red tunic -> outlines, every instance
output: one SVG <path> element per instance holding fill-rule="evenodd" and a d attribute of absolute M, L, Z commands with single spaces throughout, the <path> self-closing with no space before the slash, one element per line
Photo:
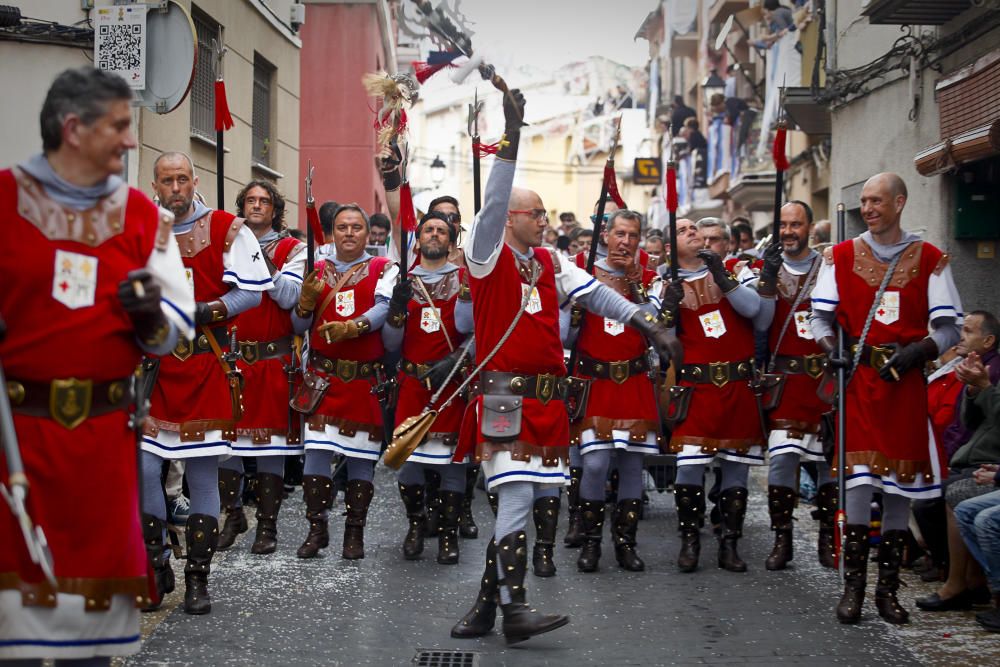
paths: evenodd
<path fill-rule="evenodd" d="M 594 429 L 599 440 L 611 439 L 613 430 L 628 430 L 632 439 L 645 442 L 648 432 L 659 430 L 659 417 L 654 388 L 648 373 L 629 374 L 627 379 L 620 383 L 609 378 L 593 380 L 584 417 L 572 426 L 573 444 L 579 444 L 581 434 L 588 429 Z M 635 328 L 586 311 L 578 339 L 578 351 L 584 356 L 604 362 L 625 361 L 646 355 L 648 345 L 645 337 Z M 598 279 L 628 299 L 632 299 L 627 284 L 622 280 L 597 267 L 595 273 Z M 642 286 L 648 289 L 657 278 L 656 271 L 644 270 L 642 276 Z M 577 376 L 590 377 L 577 368 Z"/>
<path fill-rule="evenodd" d="M 882 475 L 895 471 L 900 482 L 912 482 L 919 471 L 930 479 L 932 472 L 928 451 L 927 390 L 923 375 L 915 370 L 904 374 L 899 382 L 887 382 L 880 379 L 876 370 L 866 365 L 859 365 L 846 391 L 847 461 L 850 466 L 866 465 L 872 473 Z M 894 343 L 904 346 L 927 337 L 929 304 L 928 291 L 930 276 L 936 271 L 943 270 L 946 260 L 940 250 L 925 241 L 915 241 L 906 248 L 883 299 L 883 304 L 898 300 L 898 309 L 894 315 L 883 310 L 873 321 L 865 343 L 871 345 Z M 836 311 L 838 321 L 850 339 L 858 339 L 888 265 L 878 261 L 865 242 L 858 238 L 837 244 L 831 250 L 840 302 Z"/>
<path fill-rule="evenodd" d="M 537 299 L 532 299 L 540 308 L 529 305 L 510 336 L 494 357 L 486 365 L 485 370 L 522 373 L 526 375 L 549 374 L 561 377 L 566 375 L 562 344 L 559 332 L 559 307 L 553 254 L 543 249 L 535 249 L 534 258 L 541 268 L 536 286 Z M 482 435 L 476 417 L 481 411 L 482 397 L 477 397 L 471 404 L 462 426 L 461 445 L 456 452 L 455 461 L 461 461 L 472 442 L 476 442 L 476 459 L 489 458 L 494 449 L 510 451 L 513 460 L 528 461 L 533 453 L 550 462 L 553 457 L 566 455 L 569 439 L 568 415 L 563 401 L 550 400 L 546 405 L 533 397 L 524 397 L 521 434 L 513 443 L 488 443 Z M 520 308 L 523 294 L 528 290 L 530 271 L 527 264 L 519 261 L 509 246 L 503 244 L 493 270 L 483 278 L 469 276 L 474 309 L 477 365 L 494 348 Z"/>
<path fill-rule="evenodd" d="M 182 424 L 194 421 L 209 421 L 193 431 L 224 430 L 224 437 L 232 437 L 232 430 L 235 426 L 228 379 L 217 356 L 211 351 L 193 354 L 182 360 L 176 352 L 160 357 L 159 375 L 151 397 L 150 415 L 145 431 L 154 437 L 159 429 L 181 432 L 181 441 L 200 441 L 201 437 L 186 437 Z M 218 299 L 233 287 L 222 280 L 225 269 L 223 258 L 244 223 L 228 212 L 216 210 L 196 221 L 189 232 L 175 236 L 186 268 L 194 287 L 194 297 L 197 302 L 210 302 Z M 199 327 L 197 337 L 203 335 L 206 328 L 226 332 L 232 320 Z M 228 350 L 228 341 L 220 344 L 222 351 Z"/>
<path fill-rule="evenodd" d="M 385 256 L 367 259 L 351 276 L 338 292 L 339 298 L 331 293 L 341 277 L 332 261 L 323 262 L 318 268 L 324 276 L 325 284 L 319 299 L 320 306 L 329 299 L 328 305 L 315 315 L 313 328 L 309 333 L 309 349 L 335 361 L 339 359 L 357 361 L 359 366 L 365 362 L 379 362 L 385 353 L 380 331 L 372 331 L 353 339 L 328 344 L 316 331 L 319 326 L 329 322 L 355 320 L 375 305 L 375 292 L 379 279 L 391 263 Z M 383 432 L 383 418 L 378 400 L 371 391 L 375 383 L 374 377 L 356 378 L 346 382 L 333 373 L 329 375 L 330 387 L 316 411 L 308 420 L 309 427 L 315 430 L 322 430 L 324 424 L 336 425 L 346 436 L 360 430 L 367 431 L 371 440 L 380 440 Z M 315 363 L 310 363 L 310 367 L 324 375 Z"/>
<path fill-rule="evenodd" d="M 161 221 L 157 207 L 139 191 L 123 186 L 85 213 L 65 208 L 48 198 L 40 184 L 19 169 L 0 171 L 0 208 L 5 222 L 0 226 L 0 243 L 9 250 L 0 256 L 0 311 L 8 326 L 7 338 L 0 343 L 0 355 L 8 381 L 46 382 L 69 378 L 99 382 L 128 378 L 141 358 L 132 326 L 117 297 L 118 285 L 130 271 L 145 267 L 155 247 L 170 241 L 170 216 Z M 139 521 L 135 434 L 129 427 L 126 411 L 117 411 L 87 419 L 71 430 L 48 418 L 14 413 L 14 424 L 30 489 L 26 504 L 35 523 L 44 529 L 52 553 L 59 592 L 83 595 L 94 602 L 90 610 L 106 610 L 114 593 L 145 597 L 149 593 L 146 558 Z M 0 515 L 0 589 L 20 589 L 25 606 L 55 606 L 53 592 L 28 555 L 15 519 L 4 503 Z M 92 304 L 69 306 L 60 299 L 62 291 L 75 288 L 82 294 L 93 294 Z M 55 280 L 56 271 L 83 258 L 96 272 L 84 274 L 75 269 L 69 278 Z M 6 459 L 0 455 L 0 478 L 7 481 Z"/>
<path fill-rule="evenodd" d="M 236 431 L 238 435 L 252 437 L 254 444 L 270 443 L 274 435 L 287 436 L 289 432 L 289 387 L 285 367 L 292 362 L 289 354 L 278 358 L 249 362 L 242 358 L 238 363 L 245 379 L 243 394 L 244 413 Z M 292 342 L 294 335 L 289 311 L 281 308 L 265 291 L 260 305 L 239 315 L 235 324 L 242 347 L 263 352 L 268 342 L 281 341 Z M 278 270 L 282 269 L 289 258 L 305 250 L 305 244 L 292 237 L 284 237 L 270 243 L 263 249 Z M 255 342 L 260 345 L 247 348 L 246 342 Z"/>
<path fill-rule="evenodd" d="M 403 360 L 417 364 L 429 364 L 439 360 L 451 352 L 447 340 L 430 312 L 426 302 L 415 287 L 409 305 L 402 347 Z M 458 269 L 442 277 L 438 282 L 425 286 L 437 309 L 453 346 L 458 347 L 466 338 L 456 328 L 454 314 L 460 287 L 465 269 Z M 396 427 L 408 417 L 420 414 L 429 403 L 433 392 L 411 375 L 406 373 L 399 373 L 399 391 L 396 412 Z M 455 440 L 460 429 L 462 418 L 466 405 L 464 400 L 456 398 L 449 406 L 439 413 L 428 437 Z M 460 373 L 456 373 L 455 378 L 441 394 L 441 401 L 450 396 L 463 378 Z M 430 318 L 423 316 L 426 307 Z"/>
<path fill-rule="evenodd" d="M 685 444 L 701 446 L 703 452 L 709 453 L 724 449 L 745 453 L 750 447 L 764 444 L 755 398 L 746 379 L 734 379 L 719 387 L 711 383 L 696 383 L 683 378 L 678 384 L 693 387 L 687 418 L 672 432 L 670 451 L 679 453 Z M 752 322 L 735 311 L 709 274 L 696 280 L 683 282 L 685 295 L 680 308 L 680 341 L 684 348 L 684 364 L 709 364 L 715 362 L 751 362 L 754 355 L 754 338 Z"/>
<path fill-rule="evenodd" d="M 788 271 L 783 263 L 777 279 L 778 291 L 773 322 L 769 334 L 768 346 L 773 356 L 804 356 L 822 354 L 822 350 L 812 337 L 808 322 L 808 316 L 811 311 L 810 293 L 804 296 L 796 310 L 798 314 L 789 321 L 788 330 L 781 336 L 782 325 L 788 320 L 791 309 L 800 291 L 805 285 L 808 274 L 797 275 Z M 819 433 L 821 416 L 831 408 L 817 396 L 817 389 L 823 374 L 818 374 L 815 378 L 805 373 L 787 373 L 781 400 L 776 408 L 768 414 L 771 429 L 791 430 L 806 433 Z M 823 262 L 822 257 L 815 257 L 815 262 Z M 781 348 L 775 351 L 780 336 Z"/>

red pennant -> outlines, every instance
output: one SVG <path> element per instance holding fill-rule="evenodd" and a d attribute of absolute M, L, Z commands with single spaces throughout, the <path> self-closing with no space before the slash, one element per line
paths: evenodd
<path fill-rule="evenodd" d="M 618 190 L 614 169 L 610 164 L 606 164 L 604 168 L 604 179 L 607 186 L 608 193 L 619 209 L 627 209 L 627 205 L 622 198 Z"/>
<path fill-rule="evenodd" d="M 307 213 L 307 224 L 312 229 L 315 242 L 317 246 L 326 244 L 325 237 L 319 216 L 318 211 L 314 205 L 307 205 L 306 211 Z"/>
<path fill-rule="evenodd" d="M 215 101 L 215 127 L 216 131 L 224 131 L 232 128 L 234 124 L 228 105 L 224 81 L 220 79 L 214 83 Z"/>
<path fill-rule="evenodd" d="M 676 168 L 672 163 L 668 163 L 666 175 L 666 204 L 669 211 L 676 212 L 678 207 L 678 198 L 677 183 Z"/>
<path fill-rule="evenodd" d="M 475 139 L 473 142 L 473 154 L 480 158 L 490 155 L 495 155 L 499 149 L 500 146 L 499 142 L 491 144 L 484 144 Z"/>
<path fill-rule="evenodd" d="M 411 64 L 414 70 L 415 77 L 420 84 L 424 83 L 432 76 L 446 67 L 456 67 L 451 63 L 446 62 L 434 64 L 414 60 Z"/>
<path fill-rule="evenodd" d="M 786 171 L 790 165 L 786 155 L 786 129 L 779 125 L 776 131 L 773 147 L 773 159 L 776 170 L 781 171 Z"/>
<path fill-rule="evenodd" d="M 410 186 L 408 182 L 404 182 L 400 187 L 399 204 L 400 208 L 399 217 L 399 222 L 401 229 L 405 232 L 414 232 L 417 227 L 417 221 L 414 208 Z"/>

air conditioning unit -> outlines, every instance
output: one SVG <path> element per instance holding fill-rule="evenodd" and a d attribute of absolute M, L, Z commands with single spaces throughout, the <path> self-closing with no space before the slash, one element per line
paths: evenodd
<path fill-rule="evenodd" d="M 305 5 L 295 1 L 290 7 L 290 24 L 293 31 L 298 31 L 305 21 Z"/>

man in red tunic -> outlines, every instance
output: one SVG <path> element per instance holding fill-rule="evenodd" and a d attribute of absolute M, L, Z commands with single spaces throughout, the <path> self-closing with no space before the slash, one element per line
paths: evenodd
<path fill-rule="evenodd" d="M 131 378 L 143 352 L 157 354 L 170 350 L 179 336 L 191 336 L 194 304 L 186 288 L 180 256 L 170 232 L 173 217 L 120 179 L 124 154 L 137 145 L 130 123 L 132 92 L 124 79 L 90 67 L 64 71 L 51 85 L 40 114 L 43 153 L 0 173 L 0 241 L 7 250 L 0 259 L 0 322 L 6 320 L 6 337 L 0 332 L 0 351 L 24 468 L 31 489 L 26 502 L 34 522 L 46 532 L 57 583 L 53 589 L 29 555 L 16 519 L 3 503 L 0 519 L 0 660 L 82 660 L 88 665 L 109 665 L 111 657 L 139 651 L 139 607 L 148 604 L 152 595 L 138 512 L 138 476 L 135 463 L 136 437 L 128 416 L 133 400 Z M 0 457 L 0 479 L 8 479 L 7 459 Z"/>
<path fill-rule="evenodd" d="M 775 538 L 774 548 L 764 564 L 768 570 L 782 570 L 792 558 L 793 511 L 798 493 L 798 472 L 801 459 L 814 462 L 818 473 L 815 517 L 820 520 L 818 555 L 820 564 L 833 568 L 834 517 L 837 507 L 837 486 L 830 473 L 820 438 L 821 416 L 831 408 L 816 395 L 827 358 L 813 338 L 808 319 L 811 307 L 810 297 L 823 259 L 808 246 L 813 224 L 813 210 L 805 203 L 794 199 L 781 208 L 780 244 L 770 244 L 764 255 L 765 268 L 758 283 L 758 293 L 773 305 L 773 320 L 759 323 L 768 334 L 769 372 L 781 378 L 780 384 L 771 389 L 776 404 L 768 413 L 769 438 L 768 505 Z"/>
<path fill-rule="evenodd" d="M 267 180 L 252 180 L 236 197 L 237 214 L 246 219 L 246 226 L 256 236 L 274 286 L 264 294 L 260 305 L 241 314 L 236 322 L 240 351 L 239 367 L 244 377 L 243 416 L 237 427 L 237 439 L 232 445 L 233 456 L 220 464 L 219 483 L 223 506 L 228 512 L 220 534 L 218 550 L 229 549 L 238 535 L 248 529 L 243 510 L 241 484 L 244 457 L 256 458 L 257 529 L 251 552 L 255 554 L 272 554 L 277 548 L 277 517 L 284 491 L 284 464 L 286 455 L 299 455 L 303 452 L 298 413 L 291 420 L 289 412 L 289 372 L 293 369 L 294 337 L 290 312 L 298 304 L 306 259 L 305 244 L 290 236 L 284 226 L 285 199 L 276 187 Z"/>
<path fill-rule="evenodd" d="M 579 357 L 577 375 L 592 379 L 587 407 L 582 419 L 571 425 L 571 444 L 579 446 L 583 470 L 579 497 L 583 534 L 583 547 L 578 560 L 578 568 L 585 572 L 597 571 L 599 562 L 605 510 L 605 486 L 614 454 L 618 472 L 618 501 L 613 513 L 612 539 L 619 565 L 626 570 L 641 571 L 645 565 L 635 550 L 637 530 L 642 501 L 642 477 L 644 454 L 659 452 L 659 417 L 655 391 L 649 376 L 648 344 L 642 334 L 633 327 L 609 318 L 586 312 L 583 317 L 577 342 Z M 658 314 L 661 286 L 657 272 L 641 268 L 637 255 L 642 217 L 633 211 L 618 209 L 609 217 L 605 247 L 607 255 L 596 262 L 594 274 L 599 281 L 654 315 Z"/>
<path fill-rule="evenodd" d="M 870 178 L 861 189 L 861 213 L 868 230 L 855 239 L 845 240 L 824 252 L 824 263 L 812 296 L 812 332 L 835 366 L 846 368 L 850 377 L 845 394 L 846 434 L 846 496 L 845 591 L 835 612 L 842 624 L 860 621 L 866 582 L 870 505 L 874 491 L 882 492 L 882 536 L 878 553 L 879 573 L 875 601 L 879 614 L 890 623 L 907 623 L 909 613 L 898 604 L 899 571 L 909 516 L 910 499 L 935 497 L 940 494 L 940 467 L 927 414 L 927 390 L 922 370 L 925 364 L 959 341 L 962 309 L 952 278 L 947 255 L 901 227 L 901 215 L 907 199 L 906 185 L 896 173 L 881 173 Z M 842 356 L 837 352 L 834 322 L 843 328 L 851 346 Z"/>
<path fill-rule="evenodd" d="M 262 292 L 274 287 L 256 238 L 242 220 L 223 210 L 212 210 L 193 197 L 198 180 L 189 157 L 177 151 L 161 154 L 153 164 L 153 187 L 160 201 L 175 215 L 173 233 L 185 266 L 189 288 L 196 302 L 197 336 L 194 341 L 182 340 L 173 352 L 161 356 L 142 443 L 144 529 L 147 547 L 162 593 L 173 589 L 173 576 L 161 541 L 166 513 L 160 475 L 163 459 L 184 459 L 187 483 L 191 494 L 191 508 L 185 529 L 186 551 L 184 611 L 190 614 L 205 614 L 212 610 L 207 581 L 218 540 L 219 493 L 218 468 L 220 456 L 229 456 L 242 401 L 231 361 L 225 360 L 230 346 L 230 329 L 237 315 L 261 303 Z"/>
<path fill-rule="evenodd" d="M 457 228 L 432 211 L 422 218 L 415 235 L 420 249 L 419 264 L 394 289 L 386 324 L 382 330 L 383 341 L 390 352 L 401 352 L 398 398 L 395 413 L 396 426 L 431 406 L 431 398 L 444 382 L 455 365 L 468 357 L 465 347 L 466 338 L 472 331 L 472 306 L 464 270 L 447 260 L 457 236 Z M 438 413 L 431 431 L 400 469 L 398 476 L 399 489 L 409 521 L 409 529 L 403 543 L 403 554 L 406 559 L 416 559 L 422 554 L 427 518 L 425 499 L 425 470 L 440 472 L 440 523 L 437 561 L 442 564 L 457 564 L 459 559 L 458 528 L 466 492 L 466 461 L 452 462 L 466 401 L 459 397 Z M 465 377 L 457 372 L 433 408 L 438 408 Z"/>
<path fill-rule="evenodd" d="M 566 371 L 559 325 L 560 302 L 578 301 L 586 308 L 607 317 L 632 324 L 655 342 L 662 355 L 669 356 L 667 331 L 648 314 L 571 263 L 560 261 L 555 251 L 539 250 L 548 222 L 544 206 L 537 192 L 512 187 L 525 99 L 516 89 L 504 96 L 505 133 L 485 192 L 485 203 L 470 234 L 466 250 L 475 313 L 476 361 L 481 368 L 478 391 L 466 414 L 456 460 L 461 460 L 473 446 L 477 462 L 481 460 L 488 490 L 498 493 L 498 510 L 494 538 L 488 547 L 482 586 L 474 606 L 451 631 L 454 638 L 478 637 L 489 633 L 495 624 L 497 595 L 504 615 L 503 630 L 508 642 L 516 642 L 564 626 L 568 617 L 542 614 L 527 606 L 524 585 L 527 563 L 525 525 L 538 493 L 566 484 L 566 458 L 570 432 L 564 400 Z"/>
<path fill-rule="evenodd" d="M 342 557 L 350 560 L 364 558 L 364 528 L 373 493 L 374 466 L 380 455 L 384 429 L 382 409 L 372 389 L 383 373 L 381 360 L 385 353 L 380 330 L 385 321 L 399 268 L 387 258 L 370 256 L 365 250 L 369 230 L 367 214 L 356 204 L 340 205 L 332 220 L 335 253 L 319 264 L 305 281 L 293 321 L 297 331 L 308 331 L 306 369 L 330 385 L 308 415 L 304 442 L 306 453 L 303 482 L 310 531 L 296 554 L 301 558 L 311 558 L 328 545 L 328 512 L 333 500 L 331 465 L 333 454 L 342 454 L 347 460 L 346 516 Z"/>
<path fill-rule="evenodd" d="M 707 248 L 698 227 L 688 219 L 677 220 L 679 281 L 670 285 L 664 293 L 664 309 L 678 326 L 685 359 L 671 400 L 687 408 L 678 413 L 668 450 L 678 455 L 675 494 L 682 544 L 677 563 L 683 573 L 696 570 L 700 553 L 700 529 L 705 467 L 718 457 L 721 471 L 719 507 L 722 521 L 718 567 L 735 572 L 746 572 L 746 565 L 736 551 L 746 513 L 748 466 L 764 463 L 761 449 L 764 439 L 756 401 L 749 385 L 753 367 L 754 347 L 753 320 L 761 314 L 761 299 L 755 290 L 744 283 L 755 279 L 746 267 L 738 277 L 725 270 L 721 257 Z"/>

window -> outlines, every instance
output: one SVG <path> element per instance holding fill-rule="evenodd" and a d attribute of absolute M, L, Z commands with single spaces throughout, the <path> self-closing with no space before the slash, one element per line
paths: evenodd
<path fill-rule="evenodd" d="M 254 64 L 252 108 L 252 159 L 254 163 L 269 167 L 273 166 L 273 158 L 274 142 L 272 134 L 272 119 L 271 115 L 272 103 L 271 91 L 275 68 L 255 53 Z"/>
<path fill-rule="evenodd" d="M 197 56 L 195 73 L 190 94 L 191 133 L 215 141 L 214 103 L 214 55 L 212 47 L 212 39 L 218 39 L 220 25 L 209 17 L 192 7 L 192 19 L 196 29 L 197 39 Z"/>

